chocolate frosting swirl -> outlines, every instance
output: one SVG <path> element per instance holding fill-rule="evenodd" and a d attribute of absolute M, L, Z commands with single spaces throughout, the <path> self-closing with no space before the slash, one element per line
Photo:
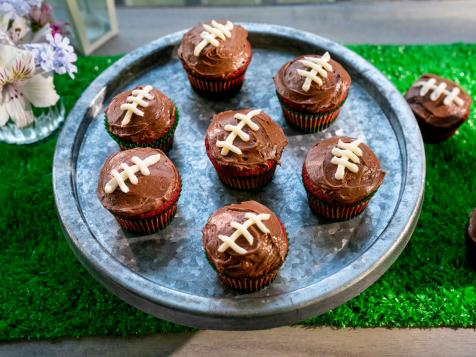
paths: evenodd
<path fill-rule="evenodd" d="M 322 192 L 325 196 L 330 198 L 330 203 L 345 204 L 352 204 L 360 201 L 372 193 L 376 191 L 383 181 L 385 174 L 380 167 L 380 161 L 369 147 L 363 143 L 359 145 L 363 155 L 359 158 L 361 163 L 357 164 L 359 169 L 357 173 L 346 170 L 343 180 L 339 180 L 335 178 L 335 173 L 337 169 L 337 165 L 331 163 L 333 155 L 331 151 L 337 144 L 339 139 L 347 143 L 355 140 L 354 138 L 346 137 L 332 137 L 321 141 L 310 149 L 304 161 L 303 172 L 307 174 L 311 182 L 311 190 Z"/>
<path fill-rule="evenodd" d="M 443 128 L 450 128 L 459 126 L 468 117 L 470 108 L 472 101 L 471 97 L 460 87 L 452 81 L 434 74 L 424 74 L 415 82 L 422 81 L 426 81 L 432 78 L 436 79 L 437 84 L 443 82 L 447 84 L 446 89 L 450 91 L 454 88 L 460 88 L 459 96 L 464 102 L 464 106 L 458 106 L 454 101 L 447 106 L 443 103 L 446 96 L 442 94 L 436 101 L 431 101 L 430 96 L 433 90 L 429 90 L 424 96 L 420 96 L 421 87 L 416 87 L 412 85 L 404 96 L 415 115 L 427 123 L 432 126 Z"/>
<path fill-rule="evenodd" d="M 231 38 L 224 40 L 219 39 L 220 44 L 217 48 L 209 43 L 202 51 L 198 57 L 194 55 L 194 50 L 198 43 L 202 41 L 200 34 L 205 30 L 201 23 L 194 27 L 185 34 L 182 39 L 177 52 L 179 57 L 185 66 L 186 70 L 197 76 L 209 79 L 219 79 L 224 78 L 230 74 L 239 70 L 249 63 L 252 55 L 251 50 L 251 46 L 247 39 L 248 32 L 241 26 L 234 24 L 231 34 Z M 227 20 L 219 20 L 218 23 L 225 24 Z"/>
<path fill-rule="evenodd" d="M 223 207 L 212 214 L 202 231 L 202 242 L 208 258 L 219 273 L 238 278 L 253 278 L 260 277 L 276 270 L 283 264 L 288 250 L 288 239 L 280 221 L 274 213 L 265 206 L 255 201 L 246 201 L 239 204 L 233 204 Z M 239 246 L 248 251 L 242 256 L 230 248 L 221 254 L 218 249 L 222 242 L 217 235 L 231 236 L 235 230 L 230 224 L 233 220 L 241 224 L 247 220 L 244 216 L 248 212 L 257 214 L 266 213 L 271 215 L 270 219 L 263 222 L 271 233 L 264 233 L 254 225 L 248 228 L 254 239 L 252 246 L 242 235 L 235 241 Z"/>
<path fill-rule="evenodd" d="M 114 97 L 106 110 L 107 125 L 111 133 L 126 141 L 131 142 L 144 143 L 153 142 L 161 138 L 173 128 L 176 118 L 176 111 L 174 103 L 164 94 L 159 90 L 154 88 L 150 93 L 155 97 L 150 100 L 145 100 L 150 104 L 146 107 L 139 106 L 138 108 L 144 112 L 144 116 L 132 115 L 131 121 L 122 128 L 121 124 L 126 112 L 121 110 L 120 106 L 126 102 L 127 97 L 132 94 L 132 90 L 120 93 Z M 145 86 L 139 86 L 133 89 L 141 89 Z"/>
<path fill-rule="evenodd" d="M 97 196 L 105 208 L 115 215 L 126 217 L 133 217 L 159 209 L 167 202 L 174 198 L 180 188 L 180 181 L 179 174 L 175 166 L 169 158 L 160 149 L 144 148 L 135 148 L 129 150 L 121 151 L 113 154 L 107 158 L 101 170 L 97 188 Z M 156 164 L 149 166 L 150 175 L 146 176 L 142 175 L 139 170 L 136 174 L 138 181 L 137 185 L 132 184 L 129 180 L 125 181 L 130 191 L 126 194 L 117 188 L 111 193 L 105 193 L 104 189 L 107 182 L 113 177 L 110 173 L 114 168 L 119 172 L 123 171 L 119 164 L 125 163 L 130 166 L 134 165 L 131 161 L 132 156 L 137 156 L 143 160 L 153 154 L 161 154 L 160 160 Z"/>
<path fill-rule="evenodd" d="M 278 96 L 287 105 L 299 111 L 305 111 L 314 113 L 327 111 L 337 107 L 346 96 L 351 84 L 351 78 L 345 69 L 337 62 L 332 59 L 328 62 L 334 70 L 327 72 L 327 78 L 322 78 L 323 82 L 322 87 L 316 83 L 312 83 L 309 91 L 305 92 L 302 88 L 305 78 L 301 77 L 297 72 L 298 69 L 309 70 L 305 65 L 298 61 L 308 57 L 315 57 L 319 58 L 322 56 L 316 55 L 304 55 L 296 58 L 282 66 L 274 78 L 275 85 Z"/>
<path fill-rule="evenodd" d="M 240 122 L 233 117 L 237 113 L 247 114 L 253 109 L 242 109 L 240 110 L 227 111 L 216 114 L 213 118 L 206 132 L 206 141 L 209 147 L 208 154 L 212 156 L 214 160 L 222 166 L 232 167 L 242 169 L 251 169 L 259 167 L 269 160 L 279 161 L 282 153 L 288 142 L 281 127 L 272 120 L 266 113 L 262 112 L 252 118 L 252 121 L 258 125 L 259 129 L 255 132 L 246 125 L 242 130 L 250 136 L 250 140 L 246 142 L 237 137 L 233 144 L 241 149 L 242 155 L 236 154 L 230 151 L 227 155 L 221 155 L 221 149 L 216 145 L 217 141 L 225 141 L 230 132 L 225 130 L 225 126 L 229 124 L 236 125 Z"/>

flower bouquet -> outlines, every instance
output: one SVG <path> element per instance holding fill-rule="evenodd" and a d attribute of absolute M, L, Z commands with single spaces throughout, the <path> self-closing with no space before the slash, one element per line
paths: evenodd
<path fill-rule="evenodd" d="M 72 79 L 77 71 L 75 64 L 77 57 L 65 31 L 65 24 L 53 21 L 51 6 L 40 0 L 0 0 L 0 141 L 21 144 L 36 142 L 46 137 L 56 129 L 64 119 L 64 108 L 56 91 L 53 80 L 54 73 L 63 74 L 68 73 Z"/>

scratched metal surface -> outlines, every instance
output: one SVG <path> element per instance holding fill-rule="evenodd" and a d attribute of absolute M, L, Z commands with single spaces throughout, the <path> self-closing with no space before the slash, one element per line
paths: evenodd
<path fill-rule="evenodd" d="M 58 210 L 68 239 L 79 258 L 91 272 L 111 290 L 130 303 L 157 316 L 188 325 L 210 328 L 235 329 L 261 328 L 291 323 L 341 304 L 377 279 L 397 257 L 410 237 L 418 216 L 422 197 L 425 165 L 422 142 L 414 119 L 402 97 L 380 73 L 361 58 L 337 44 L 310 34 L 278 26 L 246 24 L 253 47 L 253 60 L 248 70 L 245 85 L 237 96 L 228 101 L 214 102 L 199 97 L 192 91 L 174 50 L 181 37 L 180 33 L 160 39 L 126 56 L 92 83 L 70 114 L 57 146 L 54 168 L 54 184 Z M 175 136 L 174 147 L 169 154 L 182 176 L 183 186 L 177 215 L 168 228 L 154 235 L 140 236 L 122 231 L 110 213 L 101 206 L 95 194 L 99 170 L 107 156 L 119 149 L 103 128 L 103 110 L 115 94 L 139 84 L 150 84 L 157 87 L 174 100 L 180 111 L 180 121 Z M 226 204 L 254 199 L 270 207 L 285 224 L 291 243 L 287 259 L 274 283 L 269 287 L 253 294 L 238 293 L 221 285 L 205 257 L 201 244 L 201 229 L 213 211 Z M 363 215 L 347 222 L 331 223 L 319 219 L 309 210 L 301 180 L 301 166 L 307 150 L 320 139 L 333 135 L 360 136 L 377 153 L 388 176 Z M 227 188 L 220 183 L 204 149 L 204 133 L 213 114 L 224 110 L 249 107 L 261 108 L 283 127 L 289 142 L 272 183 L 258 192 L 238 192 Z M 338 119 L 329 129 L 317 134 L 301 134 L 287 125 L 281 113 L 272 78 L 282 64 L 299 54 L 318 52 L 327 50 L 350 71 L 353 81 L 349 97 Z"/>

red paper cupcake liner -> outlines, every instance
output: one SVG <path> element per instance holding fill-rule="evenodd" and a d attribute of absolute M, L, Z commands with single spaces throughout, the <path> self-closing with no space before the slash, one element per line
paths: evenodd
<path fill-rule="evenodd" d="M 312 185 L 311 180 L 303 164 L 302 175 L 303 183 L 307 193 L 308 203 L 312 211 L 319 216 L 335 221 L 347 220 L 355 217 L 363 212 L 366 208 L 370 200 L 377 191 L 378 187 L 366 197 L 358 202 L 353 204 L 343 205 L 328 202 L 328 199 L 322 191 Z"/>
<path fill-rule="evenodd" d="M 276 277 L 279 270 L 277 270 L 261 277 L 255 278 L 235 278 L 222 274 L 218 275 L 222 283 L 236 290 L 248 292 L 252 292 L 257 291 L 271 284 Z"/>
<path fill-rule="evenodd" d="M 342 99 L 336 106 L 336 107 L 326 112 L 313 113 L 304 111 L 299 111 L 290 107 L 289 105 L 285 103 L 284 99 L 277 94 L 279 99 L 284 117 L 291 125 L 298 128 L 303 131 L 308 133 L 321 131 L 329 127 L 332 122 L 336 120 L 341 110 L 341 109 L 347 98 L 347 92 L 342 94 Z"/>
<path fill-rule="evenodd" d="M 320 114 L 304 113 L 294 111 L 288 109 L 286 105 L 282 105 L 283 114 L 286 120 L 292 125 L 308 133 L 321 131 L 329 127 L 332 122 L 338 118 L 336 117 L 340 114 L 340 109 L 325 115 Z"/>
<path fill-rule="evenodd" d="M 222 97 L 234 94 L 240 90 L 244 81 L 245 74 L 243 73 L 240 77 L 227 80 L 220 81 L 216 81 L 206 80 L 196 77 L 192 75 L 188 75 L 191 85 L 195 91 L 204 96 L 209 97 Z"/>
<path fill-rule="evenodd" d="M 313 212 L 319 216 L 323 217 L 330 220 L 337 221 L 347 220 L 355 217 L 362 213 L 366 208 L 368 206 L 369 200 L 363 201 L 355 205 L 332 205 L 319 199 L 311 194 L 308 193 L 308 202 L 310 207 Z"/>
<path fill-rule="evenodd" d="M 247 190 L 259 188 L 263 187 L 271 181 L 274 175 L 277 165 L 275 165 L 263 173 L 247 176 L 230 176 L 220 170 L 217 170 L 217 173 L 221 181 L 226 185 L 234 189 L 241 190 Z"/>
<path fill-rule="evenodd" d="M 177 206 L 178 205 L 174 204 L 167 209 L 161 213 L 151 217 L 143 218 L 135 218 L 133 219 L 116 216 L 115 217 L 117 221 L 122 228 L 133 232 L 146 234 L 150 234 L 156 232 L 165 228 L 173 219 L 177 210 Z"/>
<path fill-rule="evenodd" d="M 222 79 L 209 79 L 198 76 L 188 70 L 186 63 L 182 61 L 183 66 L 187 73 L 192 88 L 199 94 L 210 99 L 219 99 L 229 97 L 237 93 L 242 87 L 247 69 L 251 61 L 252 57 L 251 45 L 248 43 L 249 60 L 241 68 Z"/>
<path fill-rule="evenodd" d="M 177 202 L 180 196 L 181 190 L 181 179 L 179 175 L 178 187 L 173 197 L 158 209 L 143 214 L 136 217 L 123 217 L 115 215 L 117 221 L 123 229 L 139 233 L 150 234 L 165 228 L 173 219 L 177 210 Z"/>
<path fill-rule="evenodd" d="M 241 190 L 248 190 L 263 187 L 271 181 L 274 175 L 277 166 L 277 162 L 269 159 L 264 165 L 258 168 L 238 171 L 231 168 L 223 167 L 216 161 L 210 153 L 210 146 L 206 137 L 205 142 L 206 152 L 220 179 L 224 184 L 234 189 Z"/>
<path fill-rule="evenodd" d="M 443 141 L 454 135 L 458 129 L 464 122 L 467 118 L 463 121 L 454 126 L 445 128 L 443 127 L 437 127 L 429 125 L 428 123 L 417 115 L 415 115 L 418 124 L 423 138 L 425 142 L 435 143 Z"/>

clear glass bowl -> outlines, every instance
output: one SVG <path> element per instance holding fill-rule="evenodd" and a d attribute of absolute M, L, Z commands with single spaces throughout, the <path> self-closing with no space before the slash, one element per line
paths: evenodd
<path fill-rule="evenodd" d="M 58 128 L 65 118 L 65 108 L 60 100 L 57 105 L 42 110 L 35 118 L 35 122 L 31 125 L 25 128 L 20 129 L 16 127 L 14 123 L 10 122 L 0 128 L 0 141 L 12 144 L 29 144 L 37 142 L 49 136 Z"/>

